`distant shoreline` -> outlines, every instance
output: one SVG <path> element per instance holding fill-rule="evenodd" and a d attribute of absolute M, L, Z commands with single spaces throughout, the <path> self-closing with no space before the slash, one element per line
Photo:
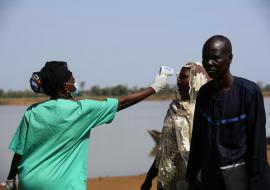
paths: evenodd
<path fill-rule="evenodd" d="M 17 105 L 31 105 L 36 103 L 41 102 L 48 100 L 49 100 L 49 97 L 34 97 L 28 98 L 22 97 L 24 98 L 0 98 L 0 105 L 12 106 Z M 174 96 L 162 95 L 158 95 L 156 96 L 152 96 L 146 99 L 145 101 L 163 101 L 170 100 L 174 99 Z M 78 100 L 83 99 L 103 100 L 107 98 L 115 98 L 117 97 L 109 96 L 89 96 L 85 97 L 82 97 L 78 98 Z"/>
<path fill-rule="evenodd" d="M 8 105 L 12 106 L 17 105 L 32 105 L 32 104 L 48 100 L 50 98 L 49 97 L 42 97 L 36 97 L 24 98 L 26 97 L 18 98 L 0 98 L 0 105 Z M 166 101 L 174 99 L 174 95 L 153 95 L 155 96 L 150 96 L 150 97 L 145 100 L 147 101 Z M 112 96 L 84 96 L 86 97 L 81 97 L 78 99 L 88 99 L 99 100 L 103 100 L 109 97 L 116 98 Z M 263 95 L 265 97 L 270 97 L 270 92 L 264 92 Z"/>

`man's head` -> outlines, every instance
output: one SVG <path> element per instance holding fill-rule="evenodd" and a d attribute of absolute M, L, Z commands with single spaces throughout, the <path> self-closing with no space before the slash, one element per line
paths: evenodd
<path fill-rule="evenodd" d="M 179 92 L 180 93 L 182 97 L 186 98 L 188 97 L 189 99 L 189 93 L 190 85 L 189 87 L 190 79 L 190 67 L 182 67 L 179 74 L 177 78 L 177 85 Z"/>
<path fill-rule="evenodd" d="M 207 82 L 209 78 L 208 77 L 204 69 L 201 64 L 202 63 L 194 62 L 188 62 L 188 63 L 184 65 L 181 69 L 179 74 L 177 78 L 177 82 L 178 92 L 183 100 L 190 99 L 188 100 L 193 100 L 198 92 L 200 87 Z"/>
<path fill-rule="evenodd" d="M 219 79 L 223 77 L 225 75 L 229 73 L 230 73 L 229 68 L 232 61 L 233 56 L 232 52 L 232 48 L 230 40 L 224 36 L 220 35 L 215 35 L 208 39 L 205 43 L 203 47 L 202 54 L 202 61 L 203 65 L 207 72 L 209 76 L 210 77 L 215 80 L 215 79 Z"/>

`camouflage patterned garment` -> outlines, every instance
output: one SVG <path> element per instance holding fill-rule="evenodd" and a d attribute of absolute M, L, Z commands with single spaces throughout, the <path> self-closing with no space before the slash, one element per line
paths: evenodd
<path fill-rule="evenodd" d="M 158 189 L 173 190 L 187 190 L 186 171 L 190 147 L 190 143 L 192 131 L 193 121 L 193 116 L 194 112 L 196 95 L 200 87 L 207 81 L 207 77 L 205 75 L 201 70 L 197 71 L 198 64 L 193 63 L 191 66 L 190 83 L 190 101 L 182 101 L 179 94 L 176 99 L 172 101 L 170 105 L 165 118 L 163 127 L 159 146 L 156 157 L 156 166 L 159 170 L 157 178 L 158 180 Z"/>
<path fill-rule="evenodd" d="M 195 104 L 187 102 L 181 102 L 174 100 L 170 105 L 170 107 L 164 120 L 164 125 L 162 131 L 160 144 L 156 159 L 157 168 L 159 169 L 158 177 L 159 187 L 161 184 L 163 188 L 167 190 L 176 190 L 181 189 L 185 190 L 187 185 L 185 179 L 185 173 L 187 165 L 189 149 L 190 147 L 190 140 L 192 132 L 192 125 L 194 109 Z"/>

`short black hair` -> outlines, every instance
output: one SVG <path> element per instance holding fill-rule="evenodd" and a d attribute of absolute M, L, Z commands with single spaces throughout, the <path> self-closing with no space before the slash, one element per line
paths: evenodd
<path fill-rule="evenodd" d="M 46 62 L 45 66 L 40 70 L 41 85 L 44 92 L 46 94 L 51 97 L 56 97 L 60 90 L 62 90 L 64 87 L 64 83 L 68 81 L 72 75 L 72 72 L 68 70 L 67 63 L 63 61 L 49 61 L 51 62 Z"/>
<path fill-rule="evenodd" d="M 205 48 L 207 44 L 219 41 L 223 43 L 224 45 L 224 49 L 225 53 L 232 53 L 232 45 L 229 39 L 226 37 L 222 35 L 215 35 L 211 37 L 205 42 L 203 49 Z"/>

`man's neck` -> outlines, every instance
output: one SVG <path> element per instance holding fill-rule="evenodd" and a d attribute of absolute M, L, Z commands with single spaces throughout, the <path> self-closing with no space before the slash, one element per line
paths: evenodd
<path fill-rule="evenodd" d="M 73 98 L 65 94 L 61 93 L 60 93 L 55 96 L 50 98 L 53 99 L 71 99 Z"/>
<path fill-rule="evenodd" d="M 215 80 L 215 82 L 218 93 L 222 93 L 226 92 L 231 89 L 232 85 L 233 87 L 234 78 L 229 71 L 228 73 L 223 76 L 222 78 Z"/>

